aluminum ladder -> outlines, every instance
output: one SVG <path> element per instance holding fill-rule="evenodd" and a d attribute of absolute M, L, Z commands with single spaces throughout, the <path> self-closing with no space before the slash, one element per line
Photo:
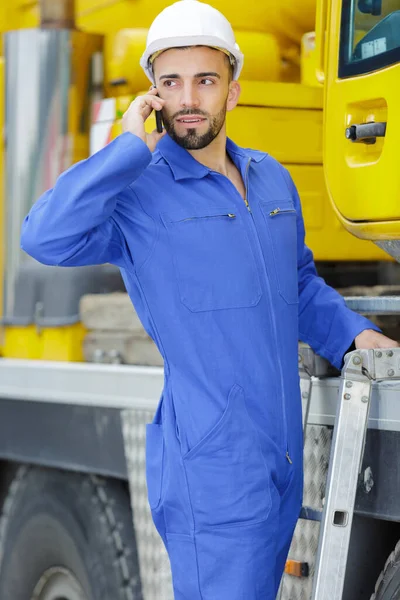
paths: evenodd
<path fill-rule="evenodd" d="M 343 592 L 358 479 L 361 470 L 367 430 L 372 386 L 373 382 L 400 378 L 400 348 L 383 350 L 357 350 L 346 355 L 340 383 L 337 410 L 332 442 L 325 497 L 313 585 L 312 600 L 341 600 Z M 306 407 L 303 412 L 305 418 L 308 410 Z"/>

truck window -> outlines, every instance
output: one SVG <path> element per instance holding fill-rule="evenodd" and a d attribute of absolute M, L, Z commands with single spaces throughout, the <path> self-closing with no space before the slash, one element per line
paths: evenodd
<path fill-rule="evenodd" d="M 340 78 L 359 75 L 378 70 L 393 64 L 400 62 L 400 0 L 342 0 L 342 14 L 340 40 L 339 73 Z"/>

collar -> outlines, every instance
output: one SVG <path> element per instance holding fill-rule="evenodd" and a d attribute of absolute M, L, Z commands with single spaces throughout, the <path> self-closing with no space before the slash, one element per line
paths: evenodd
<path fill-rule="evenodd" d="M 212 171 L 210 169 L 199 162 L 185 149 L 178 144 L 167 134 L 161 139 L 157 145 L 157 149 L 170 167 L 176 181 L 191 178 L 199 179 L 204 177 Z M 268 154 L 258 151 L 249 149 L 245 149 L 238 146 L 229 138 L 227 138 L 226 149 L 233 159 L 232 155 L 247 162 L 250 160 L 257 163 L 263 160 Z"/>

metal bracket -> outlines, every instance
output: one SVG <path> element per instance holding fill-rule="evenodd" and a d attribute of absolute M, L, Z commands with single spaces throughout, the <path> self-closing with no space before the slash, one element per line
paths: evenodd
<path fill-rule="evenodd" d="M 308 418 L 311 400 L 312 377 L 322 378 L 336 375 L 339 373 L 327 360 L 316 354 L 314 352 L 309 346 L 300 343 L 298 350 L 298 360 L 300 380 L 300 385 L 302 404 L 302 410 L 303 432 L 304 434 Z"/>
<path fill-rule="evenodd" d="M 301 377 L 303 373 L 311 377 L 316 377 L 321 378 L 335 376 L 339 375 L 341 372 L 336 369 L 325 359 L 317 354 L 308 346 L 303 344 L 299 344 L 298 351 L 300 375 Z"/>
<path fill-rule="evenodd" d="M 302 412 L 303 434 L 305 430 L 308 419 L 311 399 L 311 387 L 312 383 L 310 365 L 312 368 L 312 352 L 311 348 L 299 348 L 298 361 L 299 365 L 300 385 L 302 408 Z"/>
<path fill-rule="evenodd" d="M 394 349 L 386 349 L 369 351 L 368 357 L 363 357 L 363 364 L 362 366 L 364 371 L 369 378 L 377 381 L 380 380 L 387 380 L 400 379 L 400 351 L 399 347 Z"/>

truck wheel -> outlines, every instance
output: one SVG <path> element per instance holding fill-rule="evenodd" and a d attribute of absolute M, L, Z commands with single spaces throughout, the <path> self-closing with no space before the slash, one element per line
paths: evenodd
<path fill-rule="evenodd" d="M 400 600 L 400 540 L 387 560 L 384 568 L 377 581 L 375 588 L 375 593 L 372 595 L 370 600 Z"/>
<path fill-rule="evenodd" d="M 93 476 L 42 468 L 30 468 L 23 466 L 18 469 L 6 497 L 0 522 L 0 600 L 142 600 L 136 545 L 128 492 L 121 481 L 104 479 Z"/>

